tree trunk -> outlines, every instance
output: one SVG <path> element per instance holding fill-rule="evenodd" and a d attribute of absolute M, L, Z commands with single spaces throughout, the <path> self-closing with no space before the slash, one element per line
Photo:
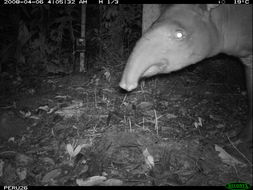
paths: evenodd
<path fill-rule="evenodd" d="M 85 27 L 86 25 L 86 5 L 82 5 L 81 12 L 81 38 L 85 39 L 84 40 L 85 45 L 86 43 L 85 33 L 86 27 Z M 85 66 L 85 49 L 86 49 L 85 47 L 84 52 L 81 52 L 80 55 L 80 66 L 79 70 L 80 72 L 84 72 L 86 71 Z M 86 45 L 84 46 L 86 47 Z"/>

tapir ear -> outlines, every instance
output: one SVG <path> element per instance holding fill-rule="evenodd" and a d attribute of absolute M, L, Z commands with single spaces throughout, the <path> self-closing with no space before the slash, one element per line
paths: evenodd
<path fill-rule="evenodd" d="M 219 4 L 207 4 L 207 10 L 210 11 L 210 10 L 215 8 L 219 6 Z"/>
<path fill-rule="evenodd" d="M 198 4 L 197 6 L 205 12 L 206 11 L 210 11 L 215 8 L 219 6 L 219 4 Z"/>
<path fill-rule="evenodd" d="M 201 12 L 202 16 L 202 17 L 201 19 L 206 21 L 210 19 L 210 17 L 212 9 L 214 9 L 220 5 L 218 4 L 197 4 L 197 6 Z"/>

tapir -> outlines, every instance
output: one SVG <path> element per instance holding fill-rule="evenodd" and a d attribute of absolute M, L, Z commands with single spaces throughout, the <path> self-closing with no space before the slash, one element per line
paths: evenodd
<path fill-rule="evenodd" d="M 207 58 L 211 57 L 220 53 L 224 53 L 230 55 L 240 58 L 245 67 L 249 105 L 249 117 L 247 127 L 244 127 L 240 135 L 242 140 L 252 147 L 252 5 L 236 5 L 228 4 L 214 5 L 180 4 L 176 4 L 168 7 L 163 10 L 158 18 L 137 42 L 127 61 L 119 86 L 128 91 L 135 89 L 138 85 L 139 78 L 147 77 L 162 73 L 169 73 L 178 70 Z"/>

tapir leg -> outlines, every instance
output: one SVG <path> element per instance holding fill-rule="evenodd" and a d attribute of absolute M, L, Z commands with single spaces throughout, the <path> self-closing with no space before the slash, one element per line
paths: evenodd
<path fill-rule="evenodd" d="M 245 130 L 242 131 L 246 134 L 242 134 L 247 142 L 251 143 L 250 145 L 252 146 L 252 73 L 253 69 L 252 64 L 252 55 L 246 58 L 241 59 L 243 62 L 245 66 L 246 81 L 247 85 L 248 99 L 249 112 L 248 119 L 248 123 Z"/>
<path fill-rule="evenodd" d="M 248 103 L 249 109 L 248 122 L 246 127 L 244 127 L 239 135 L 239 137 L 242 141 L 243 142 L 239 147 L 239 148 L 243 154 L 244 153 L 247 158 L 252 161 L 252 70 L 252 56 L 249 57 L 241 59 L 243 62 L 245 66 L 246 81 L 247 85 L 248 97 Z"/>

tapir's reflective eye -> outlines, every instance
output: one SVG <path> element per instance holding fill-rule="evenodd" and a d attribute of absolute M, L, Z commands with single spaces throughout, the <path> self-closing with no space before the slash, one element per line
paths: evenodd
<path fill-rule="evenodd" d="M 177 30 L 175 33 L 175 38 L 179 40 L 183 39 L 185 36 L 184 31 L 180 30 Z"/>
<path fill-rule="evenodd" d="M 182 38 L 183 34 L 181 32 L 177 32 L 176 35 L 177 38 Z"/>

